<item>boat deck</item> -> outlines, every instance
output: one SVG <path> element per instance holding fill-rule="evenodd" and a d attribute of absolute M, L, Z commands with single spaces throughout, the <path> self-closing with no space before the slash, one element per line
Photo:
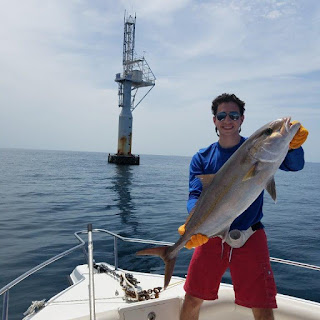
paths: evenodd
<path fill-rule="evenodd" d="M 99 273 L 95 272 L 94 276 L 96 320 L 105 320 L 178 320 L 180 311 L 185 293 L 183 289 L 184 279 L 179 277 L 173 277 L 168 287 L 165 291 L 161 291 L 159 298 L 137 302 L 127 301 L 123 290 L 118 279 L 110 274 L 106 273 Z M 90 319 L 89 300 L 89 269 L 87 265 L 80 265 L 75 268 L 70 277 L 74 284 L 52 298 L 46 303 L 46 307 L 27 319 L 38 320 L 46 320 L 57 319 L 61 320 L 68 319 L 79 320 Z M 200 320 L 219 319 L 228 320 L 253 319 L 251 310 L 234 304 L 234 294 L 232 286 L 227 284 L 221 284 L 219 292 L 219 299 L 215 301 L 206 301 L 201 308 Z M 277 298 L 279 308 L 275 312 L 276 319 L 283 320 L 318 320 L 320 312 L 320 304 L 286 296 L 278 295 Z M 145 290 L 163 286 L 163 275 L 134 272 L 130 272 L 139 282 L 139 286 Z M 124 270 L 118 270 L 121 271 L 128 272 Z M 106 265 L 111 268 L 112 266 Z"/>
<path fill-rule="evenodd" d="M 95 273 L 94 276 L 96 319 L 136 319 L 126 316 L 128 311 L 136 310 L 137 314 L 148 312 L 156 305 L 158 309 L 164 308 L 161 313 L 165 315 L 168 311 L 169 304 L 172 309 L 169 315 L 163 319 L 172 319 L 172 312 L 178 314 L 180 309 L 180 303 L 184 295 L 183 287 L 184 279 L 174 276 L 167 290 L 160 292 L 160 298 L 137 302 L 127 301 L 123 290 L 118 280 L 110 274 L 104 273 Z M 75 268 L 70 277 L 74 284 L 49 300 L 45 308 L 29 319 L 37 320 L 44 319 L 50 320 L 51 319 L 88 319 L 90 314 L 89 307 L 89 269 L 87 265 L 82 265 Z M 140 282 L 139 286 L 146 290 L 163 286 L 163 275 L 154 275 L 135 272 L 129 272 Z M 157 320 L 163 318 L 157 315 Z M 146 316 L 138 319 L 148 319 Z"/>

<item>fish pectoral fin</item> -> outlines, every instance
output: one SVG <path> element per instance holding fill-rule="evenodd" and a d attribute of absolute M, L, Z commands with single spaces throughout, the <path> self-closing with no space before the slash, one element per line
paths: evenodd
<path fill-rule="evenodd" d="M 271 197 L 274 201 L 275 203 L 276 201 L 276 187 L 274 177 L 272 177 L 268 182 L 266 186 L 266 189 L 268 193 L 269 193 Z"/>
<path fill-rule="evenodd" d="M 206 174 L 202 175 L 198 175 L 195 177 L 199 178 L 202 184 L 203 190 L 207 188 L 211 183 L 215 175 L 216 174 Z"/>
<path fill-rule="evenodd" d="M 252 165 L 252 166 L 246 174 L 242 180 L 242 181 L 246 181 L 254 177 L 258 172 L 257 168 L 258 166 L 258 162 L 256 162 L 256 163 Z"/>

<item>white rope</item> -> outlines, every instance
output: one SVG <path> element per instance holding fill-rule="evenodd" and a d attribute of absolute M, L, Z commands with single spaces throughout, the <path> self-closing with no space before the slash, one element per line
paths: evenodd
<path fill-rule="evenodd" d="M 35 313 L 41 309 L 45 306 L 45 299 L 44 299 L 40 301 L 32 301 L 32 303 L 29 308 L 28 308 L 26 312 L 25 312 L 22 314 L 26 316 L 22 320 L 26 319 L 31 315 Z"/>
<path fill-rule="evenodd" d="M 123 272 L 122 271 L 122 276 L 126 284 L 128 289 L 133 293 L 134 293 L 135 297 L 131 297 L 127 295 L 126 296 L 127 299 L 133 301 L 139 301 L 139 297 L 138 290 L 140 291 L 142 290 L 141 287 L 137 286 L 136 286 L 129 281 L 128 280 L 125 273 Z M 125 292 L 126 292 L 125 288 L 123 288 Z"/>

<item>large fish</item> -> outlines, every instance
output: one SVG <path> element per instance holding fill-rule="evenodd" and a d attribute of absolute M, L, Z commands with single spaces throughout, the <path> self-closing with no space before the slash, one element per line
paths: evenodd
<path fill-rule="evenodd" d="M 252 204 L 265 188 L 274 200 L 276 199 L 276 192 L 274 178 L 275 173 L 283 161 L 288 151 L 290 142 L 300 127 L 300 123 L 291 124 L 289 117 L 270 122 L 251 135 L 220 169 L 215 175 L 203 175 L 198 177 L 202 180 L 203 189 L 197 202 L 186 221 L 185 226 L 185 232 L 173 246 L 156 247 L 143 250 L 136 253 L 139 255 L 154 255 L 159 256 L 165 261 L 165 272 L 164 289 L 168 286 L 173 273 L 177 255 L 180 249 L 182 249 L 192 236 L 199 233 L 211 237 L 221 236 L 225 240 L 232 222 Z"/>

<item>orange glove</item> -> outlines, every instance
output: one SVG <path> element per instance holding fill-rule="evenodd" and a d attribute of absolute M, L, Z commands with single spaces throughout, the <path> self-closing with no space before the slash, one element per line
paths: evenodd
<path fill-rule="evenodd" d="M 289 145 L 289 149 L 296 149 L 300 147 L 306 140 L 309 132 L 308 131 L 306 128 L 301 125 L 299 129 L 291 141 Z M 291 124 L 294 124 L 298 122 L 299 121 L 292 121 Z"/>
<path fill-rule="evenodd" d="M 194 234 L 186 244 L 185 246 L 187 249 L 191 249 L 195 247 L 197 247 L 206 243 L 209 239 L 206 235 L 198 234 Z M 181 236 L 182 235 L 185 233 L 185 223 L 178 228 L 178 231 Z"/>

